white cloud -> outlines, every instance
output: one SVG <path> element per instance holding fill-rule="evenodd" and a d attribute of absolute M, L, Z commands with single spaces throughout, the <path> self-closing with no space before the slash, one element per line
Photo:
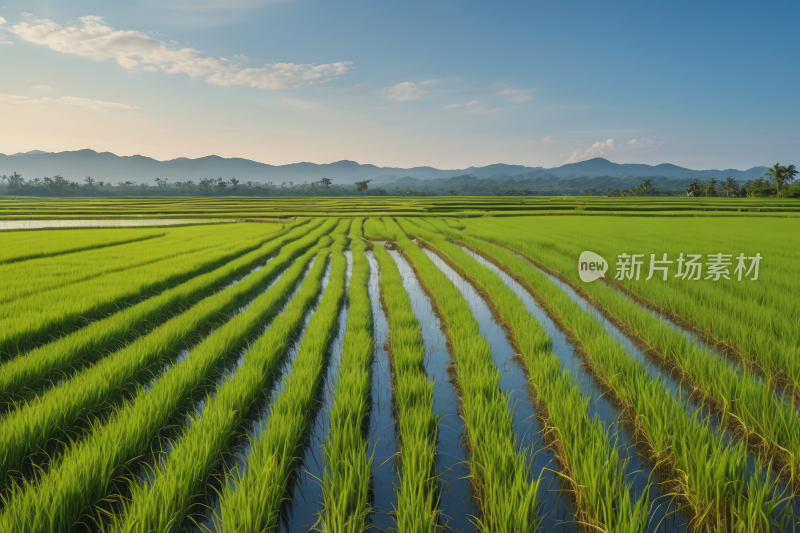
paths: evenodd
<path fill-rule="evenodd" d="M 403 82 L 391 87 L 384 88 L 382 91 L 384 99 L 391 101 L 404 101 L 420 99 L 428 91 L 421 90 L 416 82 Z"/>
<path fill-rule="evenodd" d="M 451 109 L 465 107 L 473 106 L 478 104 L 479 103 L 475 100 L 471 100 L 471 101 L 463 103 L 459 103 L 451 104 L 444 106 L 444 109 Z"/>
<path fill-rule="evenodd" d="M 5 94 L 0 94 L 0 102 L 6 102 L 14 105 L 63 106 L 71 106 L 84 107 L 96 110 L 121 109 L 132 110 L 143 109 L 140 107 L 121 103 L 111 102 L 94 99 L 66 96 L 55 98 L 48 97 L 38 98 L 32 98 L 24 96 Z"/>
<path fill-rule="evenodd" d="M 607 139 L 606 141 L 596 142 L 589 148 L 585 150 L 576 149 L 565 163 L 572 163 L 586 160 L 598 157 L 604 157 L 613 153 L 628 152 L 650 151 L 658 147 L 661 143 L 657 143 L 652 139 L 643 137 L 640 139 L 633 139 L 627 142 L 617 143 L 612 139 Z"/>
<path fill-rule="evenodd" d="M 0 26 L 7 24 L 7 22 L 5 18 L 1 17 L 0 18 Z"/>
<path fill-rule="evenodd" d="M 52 88 L 50 86 L 46 85 L 36 85 L 31 87 L 32 90 L 39 92 L 52 92 Z"/>
<path fill-rule="evenodd" d="M 556 134 L 554 135 L 549 135 L 541 139 L 541 143 L 548 144 L 558 141 L 562 140 L 564 138 L 560 135 Z"/>
<path fill-rule="evenodd" d="M 531 89 L 513 89 L 509 88 L 504 90 L 496 95 L 506 98 L 509 102 L 516 103 L 523 103 L 529 101 L 533 97 Z"/>
<path fill-rule="evenodd" d="M 113 59 L 125 69 L 140 69 L 150 72 L 158 70 L 171 74 L 185 74 L 193 78 L 201 78 L 210 83 L 223 86 L 240 85 L 263 89 L 276 90 L 325 83 L 346 73 L 352 68 L 352 62 L 342 62 L 318 65 L 309 64 L 277 63 L 261 68 L 242 68 L 239 57 L 233 60 L 203 56 L 200 51 L 193 48 L 179 48 L 149 36 L 143 32 L 115 30 L 106 25 L 101 16 L 87 16 L 80 19 L 81 24 L 64 27 L 49 20 L 38 20 L 32 23 L 21 23 L 11 26 L 11 32 L 21 39 L 29 42 L 46 46 L 56 51 L 101 60 Z"/>

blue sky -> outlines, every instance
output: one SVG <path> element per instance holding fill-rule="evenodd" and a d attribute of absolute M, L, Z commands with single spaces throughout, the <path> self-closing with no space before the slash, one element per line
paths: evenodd
<path fill-rule="evenodd" d="M 386 166 L 458 168 L 498 163 L 552 166 L 602 155 L 615 162 L 673 163 L 694 168 L 742 168 L 800 161 L 798 45 L 794 25 L 800 15 L 799 2 L 565 2 L 513 1 L 471 2 L 272 0 L 138 0 L 124 3 L 92 0 L 0 1 L 0 146 L 0 154 L 37 149 L 56 151 L 87 148 L 166 159 L 214 154 L 280 164 L 300 161 L 327 162 L 346 159 Z"/>

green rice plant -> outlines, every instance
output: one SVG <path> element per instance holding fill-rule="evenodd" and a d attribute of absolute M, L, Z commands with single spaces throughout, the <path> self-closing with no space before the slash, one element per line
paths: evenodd
<path fill-rule="evenodd" d="M 728 443 L 725 436 L 716 434 L 711 428 L 709 419 L 701 419 L 698 411 L 688 417 L 684 408 L 685 397 L 670 393 L 660 381 L 652 378 L 641 363 L 632 358 L 592 315 L 585 311 L 542 273 L 527 262 L 508 250 L 476 239 L 466 238 L 468 243 L 513 276 L 540 302 L 551 317 L 567 331 L 597 379 L 621 407 L 635 431 L 639 444 L 644 448 L 651 463 L 663 472 L 673 493 L 683 501 L 692 518 L 692 528 L 706 531 L 769 531 L 783 516 L 778 512 L 783 502 L 775 478 L 767 475 L 764 465 L 757 463 L 752 472 L 748 468 L 747 447 L 741 443 Z"/>
<path fill-rule="evenodd" d="M 149 239 L 155 239 L 165 236 L 166 232 L 150 229 L 79 229 L 71 231 L 67 240 L 63 233 L 45 232 L 20 232 L 2 236 L 0 252 L 0 265 L 35 259 L 42 257 L 51 257 L 93 249 L 111 247 Z"/>
<path fill-rule="evenodd" d="M 236 469 L 230 475 L 230 483 L 225 483 L 220 496 L 220 515 L 215 517 L 217 530 L 223 532 L 259 532 L 276 528 L 284 496 L 301 460 L 302 450 L 318 407 L 331 343 L 334 339 L 338 316 L 345 294 L 346 259 L 340 245 L 333 248 L 333 263 L 330 281 L 317 310 L 312 317 L 298 349 L 283 391 L 271 405 L 267 423 L 252 437 L 244 471 Z"/>
<path fill-rule="evenodd" d="M 676 266 L 665 282 L 658 277 L 648 282 L 626 280 L 619 282 L 609 274 L 605 281 L 636 296 L 642 302 L 692 330 L 729 356 L 762 374 L 777 390 L 789 386 L 794 393 L 796 401 L 800 401 L 800 332 L 794 319 L 800 312 L 800 282 L 795 272 L 800 257 L 798 236 L 791 226 L 776 220 L 744 220 L 740 218 L 671 220 L 668 224 L 646 224 L 634 226 L 616 217 L 597 217 L 590 226 L 572 217 L 559 218 L 558 223 L 540 219 L 535 226 L 527 219 L 506 219 L 471 223 L 466 231 L 473 235 L 496 236 L 523 242 L 534 249 L 573 259 L 589 248 L 613 261 L 619 253 L 655 253 L 659 259 L 665 251 L 674 262 L 679 253 L 723 253 L 753 255 L 757 252 L 763 256 L 758 281 L 737 281 L 734 275 L 731 280 L 689 282 L 675 276 Z M 687 239 L 687 235 L 702 235 L 702 239 Z M 604 239 L 596 240 L 597 234 L 602 234 Z"/>
<path fill-rule="evenodd" d="M 39 532 L 44 528 L 52 530 L 67 530 L 92 506 L 107 494 L 112 482 L 124 473 L 126 466 L 148 452 L 158 435 L 209 389 L 224 362 L 238 357 L 239 351 L 279 313 L 306 270 L 306 260 L 296 262 L 274 286 L 256 299 L 247 309 L 216 330 L 189 352 L 188 356 L 160 377 L 150 391 L 140 388 L 134 398 L 117 409 L 106 424 L 98 424 L 86 439 L 74 444 L 55 465 L 34 485 L 25 484 L 12 492 L 0 516 L 0 529 L 23 533 Z M 306 258 L 318 256 L 311 274 L 320 280 L 324 272 L 330 237 L 323 237 L 315 248 L 307 253 Z"/>
<path fill-rule="evenodd" d="M 621 328 L 636 337 L 641 345 L 666 368 L 679 372 L 685 385 L 714 410 L 720 413 L 723 420 L 767 462 L 773 461 L 777 467 L 784 470 L 784 475 L 796 481 L 800 480 L 800 420 L 792 403 L 777 397 L 766 382 L 750 372 L 732 368 L 726 361 L 693 342 L 662 319 L 652 314 L 613 288 L 603 284 L 579 284 L 572 259 L 559 254 L 542 253 L 519 241 L 513 241 L 511 246 L 527 254 L 535 254 L 548 265 L 538 264 L 557 275 L 587 297 L 607 316 Z"/>
<path fill-rule="evenodd" d="M 424 243 L 479 291 L 510 335 L 514 348 L 523 357 L 549 444 L 555 452 L 565 477 L 569 481 L 579 509 L 578 521 L 599 531 L 618 532 L 643 532 L 648 530 L 648 499 L 646 494 L 637 500 L 625 480 L 624 465 L 615 444 L 605 430 L 600 420 L 589 418 L 589 400 L 584 397 L 568 371 L 562 371 L 560 359 L 553 353 L 550 340 L 542 326 L 527 310 L 524 303 L 498 276 L 482 265 L 457 246 L 426 230 L 425 236 L 433 241 L 433 245 Z M 408 234 L 421 233 L 406 221 L 401 221 L 401 225 Z"/>
<path fill-rule="evenodd" d="M 8 284 L 13 280 L 17 286 L 33 292 L 0 305 L 0 361 L 50 341 L 55 337 L 71 332 L 89 321 L 104 317 L 156 293 L 218 267 L 240 254 L 253 250 L 268 240 L 275 231 L 265 231 L 257 225 L 240 227 L 240 234 L 214 227 L 194 237 L 184 235 L 184 240 L 176 240 L 184 234 L 175 234 L 173 239 L 161 241 L 158 247 L 150 246 L 147 241 L 119 247 L 114 257 L 104 249 L 48 259 L 42 259 L 0 267 L 2 284 Z M 61 283 L 61 275 L 67 272 L 65 257 L 74 262 L 74 269 L 89 268 L 92 261 L 107 262 L 111 271 L 95 276 L 88 276 L 77 282 Z M 45 290 L 37 291 L 33 289 L 45 281 L 54 285 Z M 10 271 L 11 267 L 24 270 L 14 273 Z M 43 262 L 47 268 L 33 268 Z"/>
<path fill-rule="evenodd" d="M 351 225 L 350 234 L 353 263 L 348 296 L 348 313 L 333 401 L 329 414 L 330 424 L 323 451 L 326 465 L 322 481 L 324 506 L 319 519 L 319 528 L 325 532 L 361 532 L 365 530 L 368 511 L 368 493 L 371 471 L 371 458 L 367 452 L 367 441 L 364 429 L 367 422 L 370 408 L 370 378 L 374 347 L 372 313 L 368 290 L 369 274 L 370 267 L 365 255 L 367 245 L 361 237 L 362 218 L 355 218 Z"/>
<path fill-rule="evenodd" d="M 370 239 L 377 240 L 395 240 L 396 236 L 389 231 L 387 229 L 384 223 L 378 218 L 371 217 L 366 219 L 363 225 L 365 236 Z"/>
<path fill-rule="evenodd" d="M 320 220 L 310 224 L 300 222 L 276 234 L 274 238 L 255 250 L 239 257 L 215 270 L 202 275 L 104 319 L 94 322 L 75 332 L 0 365 L 0 409 L 12 409 L 20 402 L 58 378 L 67 378 L 85 366 L 95 362 L 119 346 L 149 331 L 175 313 L 188 308 L 210 293 L 218 290 L 238 276 L 244 274 L 284 246 L 319 226 L 324 221 Z"/>
<path fill-rule="evenodd" d="M 414 314 L 408 294 L 404 288 L 399 269 L 392 258 L 382 246 L 375 246 L 374 252 L 380 266 L 381 296 L 390 326 L 390 351 L 394 373 L 394 402 L 398 428 L 400 456 L 399 485 L 395 487 L 397 496 L 396 519 L 398 533 L 422 533 L 439 531 L 439 481 L 436 469 L 436 447 L 439 419 L 433 412 L 434 400 L 434 384 L 427 376 L 425 370 L 425 352 L 420 325 Z"/>
<path fill-rule="evenodd" d="M 165 461 L 154 469 L 154 481 L 141 485 L 135 481 L 130 484 L 131 498 L 125 509 L 117 518 L 114 531 L 123 532 L 178 531 L 182 521 L 190 511 L 195 495 L 203 491 L 207 480 L 219 465 L 223 452 L 241 428 L 247 415 L 258 403 L 263 401 L 280 373 L 280 365 L 292 340 L 300 332 L 304 317 L 311 308 L 321 289 L 321 280 L 325 265 L 324 256 L 326 250 L 318 255 L 317 263 L 297 294 L 279 316 L 275 318 L 269 328 L 245 353 L 241 364 L 231 377 L 218 386 L 215 395 L 207 400 L 201 416 L 192 416 L 190 427 L 175 445 Z"/>
<path fill-rule="evenodd" d="M 296 258 L 305 252 L 306 256 L 295 264 L 298 269 L 316 252 L 312 247 L 324 244 L 320 237 L 330 232 L 336 224 L 335 218 L 303 238 L 284 247 L 280 254 L 262 269 L 235 285 L 203 300 L 187 311 L 171 319 L 148 334 L 76 375 L 72 379 L 40 396 L 0 420 L 0 478 L 5 480 L 8 474 L 20 468 L 24 458 L 53 448 L 54 440 L 70 436 L 71 432 L 102 416 L 127 395 L 126 390 L 147 379 L 154 370 L 173 360 L 183 346 L 200 339 L 207 329 L 226 318 L 230 312 L 244 304 L 273 280 Z"/>
<path fill-rule="evenodd" d="M 490 346 L 480 334 L 478 323 L 472 314 L 469 306 L 453 283 L 439 270 L 423 251 L 407 238 L 400 227 L 392 219 L 385 219 L 388 231 L 398 236 L 398 243 L 416 274 L 422 287 L 431 297 L 432 303 L 445 324 L 449 348 L 454 360 L 468 447 L 470 454 L 469 467 L 481 514 L 473 518 L 481 531 L 536 531 L 539 525 L 539 510 L 538 493 L 540 478 L 531 479 L 531 458 L 527 449 L 518 450 L 508 396 L 500 387 L 500 371 L 493 362 Z"/>

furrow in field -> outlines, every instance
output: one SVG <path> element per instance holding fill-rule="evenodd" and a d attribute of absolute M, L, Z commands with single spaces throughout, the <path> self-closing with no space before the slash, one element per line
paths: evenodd
<path fill-rule="evenodd" d="M 330 238 L 324 237 L 303 258 L 294 264 L 274 287 L 257 298 L 250 307 L 217 329 L 189 352 L 187 357 L 163 374 L 149 391 L 140 390 L 132 400 L 123 404 L 105 425 L 96 425 L 91 435 L 76 444 L 33 486 L 20 488 L 14 491 L 0 517 L 0 523 L 9 530 L 27 533 L 37 531 L 46 523 L 59 530 L 70 529 L 86 510 L 106 495 L 113 482 L 121 476 L 130 462 L 147 453 L 158 434 L 207 391 L 221 366 L 263 330 L 264 323 L 272 320 L 285 304 L 287 298 L 306 270 L 306 264 L 314 255 L 321 254 L 320 263 L 325 261 L 324 247 L 329 245 Z M 318 273 L 320 278 L 324 268 L 320 267 Z"/>
<path fill-rule="evenodd" d="M 375 344 L 371 373 L 370 398 L 372 404 L 370 410 L 367 448 L 372 455 L 371 498 L 371 511 L 369 519 L 372 527 L 384 530 L 396 524 L 394 514 L 397 507 L 397 501 L 394 488 L 398 481 L 398 464 L 397 430 L 392 401 L 393 368 L 389 356 L 389 324 L 381 302 L 380 283 L 380 268 L 372 250 L 366 250 L 366 256 L 370 266 L 369 292 L 373 321 L 373 333 Z"/>
<path fill-rule="evenodd" d="M 393 389 L 399 448 L 399 480 L 395 487 L 396 494 L 395 515 L 397 532 L 433 532 L 439 530 L 439 513 L 440 486 L 436 470 L 436 445 L 439 420 L 433 411 L 434 403 L 434 384 L 425 373 L 425 351 L 419 323 L 414 315 L 409 297 L 404 287 L 400 273 L 393 259 L 382 246 L 375 246 L 374 251 L 380 273 L 380 292 L 382 304 L 389 321 L 389 334 L 388 343 L 394 372 Z"/>
<path fill-rule="evenodd" d="M 680 376 L 684 385 L 716 413 L 724 424 L 766 461 L 773 461 L 784 477 L 795 482 L 800 481 L 800 419 L 792 402 L 776 396 L 765 381 L 750 372 L 731 367 L 726 359 L 708 351 L 663 320 L 616 291 L 604 285 L 593 284 L 584 289 L 564 274 L 567 267 L 565 260 L 549 259 L 558 265 L 558 270 L 548 267 L 524 253 L 526 258 L 567 285 L 640 344 L 655 359 L 664 367 Z"/>
<path fill-rule="evenodd" d="M 290 507 L 286 510 L 285 525 L 284 529 L 289 532 L 304 532 L 312 530 L 317 523 L 324 504 L 323 487 L 323 480 L 327 467 L 324 451 L 324 440 L 330 429 L 331 413 L 334 397 L 333 393 L 336 381 L 336 375 L 340 373 L 344 338 L 346 331 L 349 305 L 346 298 L 339 315 L 335 338 L 332 342 L 330 360 L 325 378 L 320 407 L 312 428 L 302 461 L 303 467 L 298 478 L 294 484 Z M 348 290 L 353 268 L 353 256 L 351 250 L 346 250 L 347 268 L 345 291 Z"/>
<path fill-rule="evenodd" d="M 294 480 L 310 430 L 319 407 L 319 400 L 329 356 L 329 347 L 335 335 L 335 328 L 345 293 L 346 260 L 341 246 L 334 246 L 333 251 L 333 266 L 330 282 L 315 313 L 310 320 L 283 391 L 272 403 L 266 426 L 253 437 L 245 468 L 234 470 L 221 491 L 220 514 L 215 520 L 217 531 L 255 532 L 275 528 L 278 524 L 287 491 Z"/>
<path fill-rule="evenodd" d="M 182 522 L 190 512 L 196 495 L 203 492 L 207 481 L 219 464 L 221 456 L 242 425 L 246 416 L 262 400 L 279 374 L 281 361 L 292 339 L 300 329 L 303 317 L 308 313 L 321 290 L 329 251 L 326 249 L 318 254 L 316 262 L 296 295 L 260 337 L 245 353 L 240 364 L 220 385 L 214 395 L 207 398 L 201 413 L 191 417 L 189 427 L 163 462 L 156 467 L 152 481 L 143 485 L 133 484 L 130 501 L 116 523 L 114 530 L 121 532 L 179 531 Z"/>
<path fill-rule="evenodd" d="M 501 374 L 492 358 L 491 348 L 480 334 L 479 324 L 472 315 L 469 305 L 456 288 L 421 249 L 407 239 L 394 221 L 386 219 L 387 230 L 398 237 L 398 242 L 415 272 L 423 288 L 429 295 L 446 327 L 450 350 L 455 362 L 456 374 L 470 455 L 470 472 L 477 500 L 480 504 L 478 516 L 474 517 L 480 530 L 501 531 L 532 531 L 538 529 L 539 493 L 540 479 L 531 479 L 532 468 L 529 450 L 518 450 L 512 414 L 509 410 L 509 398 L 500 388 Z"/>
<path fill-rule="evenodd" d="M 422 289 L 411 266 L 397 250 L 388 250 L 400 273 L 403 285 L 410 299 L 412 311 L 421 328 L 421 334 L 425 350 L 424 367 L 428 380 L 434 384 L 433 395 L 433 412 L 437 414 L 436 471 L 440 486 L 438 506 L 440 524 L 447 530 L 469 533 L 475 531 L 475 523 L 469 518 L 477 515 L 474 495 L 469 481 L 468 456 L 465 449 L 464 422 L 459 413 L 459 402 L 455 384 L 453 380 L 454 368 L 450 361 L 446 336 L 441 321 L 432 306 L 430 298 Z"/>
<path fill-rule="evenodd" d="M 259 267 L 284 245 L 297 239 L 320 224 L 314 223 L 298 228 L 289 228 L 259 248 L 243 255 L 211 272 L 206 273 L 154 297 L 102 320 L 97 321 L 63 338 L 35 349 L 0 366 L 0 410 L 13 409 L 17 403 L 29 398 L 58 379 L 66 379 L 85 366 L 92 364 L 123 344 L 127 344 L 137 337 L 144 335 L 182 310 L 190 307 L 209 294 L 228 288 L 240 280 L 242 276 Z"/>
<path fill-rule="evenodd" d="M 367 448 L 366 429 L 368 425 L 371 368 L 374 348 L 372 310 L 369 293 L 370 266 L 365 254 L 367 244 L 361 239 L 363 220 L 355 218 L 350 227 L 351 248 L 353 253 L 353 270 L 350 282 L 348 298 L 348 315 L 338 375 L 333 393 L 333 402 L 330 412 L 330 429 L 325 438 L 323 453 L 325 460 L 325 469 L 321 479 L 322 485 L 323 507 L 319 515 L 319 527 L 324 533 L 365 530 L 369 506 L 369 492 L 371 469 L 371 456 Z"/>
<path fill-rule="evenodd" d="M 151 332 L 78 374 L 74 378 L 38 397 L 0 421 L 0 473 L 4 479 L 12 470 L 20 469 L 23 458 L 51 450 L 56 440 L 70 434 L 79 426 L 84 426 L 97 416 L 101 416 L 127 395 L 126 390 L 145 380 L 151 372 L 174 358 L 183 346 L 197 341 L 211 327 L 257 294 L 297 257 L 316 245 L 319 238 L 331 231 L 336 223 L 334 219 L 305 237 L 284 247 L 280 254 L 265 267 L 243 281 L 213 296 L 206 298 L 187 311 L 168 321 Z"/>
<path fill-rule="evenodd" d="M 709 420 L 701 422 L 697 415 L 689 417 L 685 414 L 682 395 L 673 395 L 658 381 L 651 377 L 640 362 L 630 357 L 621 345 L 613 340 L 602 325 L 536 268 L 505 249 L 489 244 L 476 242 L 472 244 L 492 257 L 509 272 L 540 302 L 547 302 L 543 307 L 572 337 L 593 373 L 622 408 L 636 432 L 638 443 L 652 463 L 658 466 L 673 492 L 685 502 L 692 517 L 692 527 L 712 531 L 735 531 L 743 528 L 749 531 L 768 531 L 781 518 L 778 514 L 780 495 L 776 493 L 777 483 L 766 474 L 759 464 L 749 464 L 745 446 L 728 442 L 727 437 L 714 433 Z M 706 465 L 715 465 L 715 470 L 709 470 Z"/>

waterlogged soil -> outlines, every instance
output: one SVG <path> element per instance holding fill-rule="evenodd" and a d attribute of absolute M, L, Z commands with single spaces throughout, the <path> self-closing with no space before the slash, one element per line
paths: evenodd
<path fill-rule="evenodd" d="M 326 467 L 324 452 L 324 442 L 330 427 L 330 410 L 333 404 L 335 386 L 339 372 L 348 314 L 348 304 L 345 298 L 338 320 L 336 335 L 330 347 L 330 356 L 318 413 L 314 419 L 309 439 L 307 443 L 299 476 L 294 485 L 291 505 L 287 510 L 287 519 L 281 526 L 280 531 L 291 533 L 311 531 L 323 508 L 322 478 Z M 352 273 L 353 261 L 352 250 L 345 251 L 347 262 L 345 295 L 346 295 Z"/>
<path fill-rule="evenodd" d="M 239 439 L 234 443 L 231 454 L 226 458 L 222 469 L 226 474 L 224 482 L 229 483 L 233 488 L 233 477 L 227 474 L 236 468 L 242 474 L 246 471 L 251 441 L 259 435 L 262 428 L 266 427 L 270 406 L 281 389 L 297 353 L 297 349 L 310 319 L 319 304 L 330 277 L 331 263 L 329 262 L 322 280 L 322 289 L 313 308 L 306 313 L 300 335 L 291 345 L 282 365 L 278 384 L 273 383 L 267 384 L 270 394 L 261 411 L 251 418 L 247 427 L 246 436 Z M 202 511 L 201 516 L 192 516 L 185 519 L 181 526 L 181 531 L 194 532 L 217 532 L 214 522 L 214 516 L 219 516 L 220 510 L 219 494 L 213 489 L 202 504 Z M 312 257 L 279 314 L 283 313 L 300 290 L 314 263 Z M 270 284 L 270 288 L 276 283 L 291 266 L 289 266 L 279 277 Z M 264 334 L 269 334 L 269 323 L 264 326 Z M 246 310 L 252 302 L 241 308 L 240 312 Z"/>
<path fill-rule="evenodd" d="M 425 366 L 428 377 L 434 384 L 434 411 L 440 416 L 437 445 L 437 467 L 441 488 L 439 507 L 441 514 L 441 524 L 449 530 L 464 533 L 471 533 L 477 530 L 471 518 L 477 515 L 473 492 L 469 482 L 468 458 L 462 444 L 464 423 L 459 413 L 458 397 L 451 377 L 449 356 L 446 339 L 441 322 L 433 310 L 430 300 L 421 287 L 411 267 L 397 251 L 389 250 L 400 271 L 404 286 L 409 295 L 414 313 L 420 324 L 426 356 Z"/>
<path fill-rule="evenodd" d="M 635 442 L 626 430 L 622 421 L 622 415 L 603 394 L 602 390 L 583 365 L 581 359 L 574 346 L 568 341 L 566 336 L 541 309 L 534 299 L 524 288 L 505 272 L 479 255 L 466 248 L 463 250 L 484 266 L 494 272 L 522 300 L 530 314 L 534 316 L 550 337 L 552 350 L 560 360 L 563 369 L 569 370 L 574 382 L 590 403 L 589 416 L 601 420 L 608 434 L 614 439 L 624 465 L 625 478 L 638 500 L 648 489 L 651 508 L 649 515 L 650 532 L 667 531 L 676 533 L 686 531 L 687 524 L 684 515 L 676 513 L 671 498 L 663 495 L 658 485 L 662 481 L 646 462 L 636 453 Z"/>
<path fill-rule="evenodd" d="M 394 511 L 396 507 L 396 496 L 394 485 L 398 483 L 396 436 L 395 420 L 392 409 L 392 371 L 386 345 L 388 339 L 389 325 L 380 300 L 380 275 L 379 266 L 372 251 L 368 250 L 366 254 L 370 267 L 368 290 L 372 309 L 375 347 L 372 370 L 371 394 L 372 406 L 370 414 L 369 439 L 367 452 L 373 454 L 372 467 L 372 512 L 370 516 L 373 527 L 385 531 L 396 526 Z"/>
<path fill-rule="evenodd" d="M 425 248 L 425 253 L 459 290 L 461 294 L 468 303 L 473 314 L 479 324 L 481 335 L 490 343 L 494 360 L 501 373 L 501 388 L 509 397 L 509 408 L 512 409 L 514 430 L 516 434 L 518 449 L 526 449 L 532 456 L 532 480 L 541 476 L 541 488 L 539 497 L 542 507 L 542 530 L 550 532 L 577 532 L 577 526 L 574 521 L 576 509 L 567 496 L 566 488 L 556 471 L 558 467 L 553 453 L 543 441 L 543 432 L 536 410 L 528 393 L 528 385 L 524 370 L 515 357 L 516 353 L 510 345 L 502 326 L 495 321 L 488 306 L 472 285 L 456 273 L 438 255 Z"/>

